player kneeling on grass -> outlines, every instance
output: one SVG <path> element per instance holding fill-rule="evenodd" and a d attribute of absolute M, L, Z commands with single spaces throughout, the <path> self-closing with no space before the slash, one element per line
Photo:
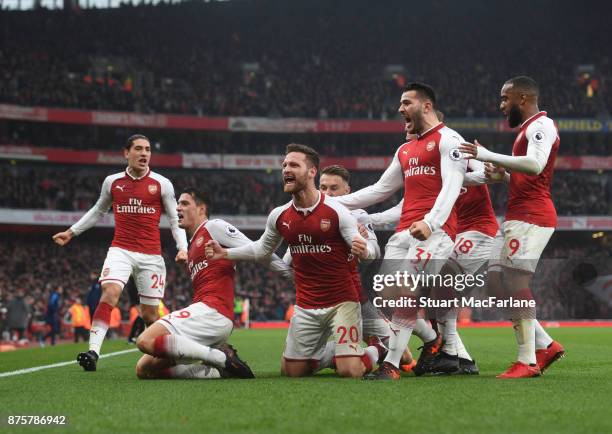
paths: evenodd
<path fill-rule="evenodd" d="M 311 375 L 321 363 L 329 336 L 334 340 L 337 373 L 344 377 L 360 377 L 371 369 L 380 356 L 379 349 L 374 346 L 362 348 L 362 320 L 358 292 L 354 285 L 352 272 L 356 258 L 373 259 L 375 253 L 358 231 L 357 222 L 347 209 L 338 203 L 335 198 L 325 196 L 316 189 L 315 181 L 319 168 L 319 154 L 313 149 L 305 145 L 289 144 L 287 148 L 282 170 L 284 192 L 291 194 L 292 200 L 286 204 L 276 208 L 269 215 L 264 233 L 258 241 L 242 247 L 226 249 L 213 240 L 207 243 L 207 257 L 212 260 L 253 260 L 268 257 L 275 251 L 283 238 L 288 242 L 292 258 L 296 289 L 296 308 L 290 323 L 281 365 L 281 373 L 291 377 L 299 377 Z"/>
<path fill-rule="evenodd" d="M 208 220 L 209 202 L 205 194 L 194 189 L 188 189 L 180 195 L 177 208 L 180 228 L 185 229 L 191 241 L 188 252 L 188 265 L 194 289 L 193 303 L 184 309 L 172 313 L 160 319 L 145 331 L 137 340 L 137 347 L 146 354 L 137 362 L 136 373 L 140 379 L 165 378 L 218 378 L 222 377 L 255 378 L 249 366 L 237 356 L 236 352 L 227 341 L 233 329 L 234 277 L 235 273 L 234 262 L 227 260 L 209 262 L 205 256 L 205 246 L 208 241 L 214 240 L 227 247 L 237 247 L 251 242 L 247 237 L 230 224 L 220 219 Z M 275 271 L 290 273 L 287 266 L 277 257 L 273 256 L 263 262 Z"/>

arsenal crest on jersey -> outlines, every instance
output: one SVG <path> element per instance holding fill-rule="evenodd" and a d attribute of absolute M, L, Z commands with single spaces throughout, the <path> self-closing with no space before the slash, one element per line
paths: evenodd
<path fill-rule="evenodd" d="M 320 227 L 323 232 L 325 232 L 329 230 L 331 226 L 331 221 L 328 219 L 321 219 L 320 223 Z"/>
<path fill-rule="evenodd" d="M 435 148 L 436 144 L 435 141 L 430 141 L 432 142 L 427 143 L 426 148 L 427 151 L 431 151 Z"/>
<path fill-rule="evenodd" d="M 148 186 L 148 190 L 151 195 L 156 194 L 158 190 L 158 186 L 155 184 L 151 184 Z"/>
<path fill-rule="evenodd" d="M 196 239 L 195 243 L 197 247 L 201 247 L 204 241 L 204 238 L 205 237 L 201 236 L 200 237 Z"/>

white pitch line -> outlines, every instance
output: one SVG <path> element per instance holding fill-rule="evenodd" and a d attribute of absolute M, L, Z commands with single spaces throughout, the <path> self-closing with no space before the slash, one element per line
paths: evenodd
<path fill-rule="evenodd" d="M 19 375 L 26 374 L 52 368 L 60 367 L 77 364 L 76 359 L 75 361 L 71 361 L 52 364 L 23 369 L 19 370 L 0 373 L 0 378 Z M 119 351 L 111 353 L 101 355 L 100 358 L 106 358 L 138 351 L 137 347 L 132 349 Z"/>

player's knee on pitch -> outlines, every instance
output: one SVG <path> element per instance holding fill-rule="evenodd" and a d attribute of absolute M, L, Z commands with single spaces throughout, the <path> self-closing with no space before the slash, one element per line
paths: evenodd
<path fill-rule="evenodd" d="M 336 358 L 336 371 L 339 376 L 344 377 L 358 378 L 362 377 L 365 373 L 366 369 L 360 357 L 356 356 L 354 357 L 342 357 Z"/>
<path fill-rule="evenodd" d="M 154 350 L 154 339 L 149 338 L 145 334 L 141 334 L 136 340 L 136 344 L 139 350 L 144 353 L 148 354 L 152 354 Z"/>
<path fill-rule="evenodd" d="M 137 378 L 142 379 L 148 379 L 153 378 L 151 374 L 150 365 L 147 358 L 143 357 L 137 362 L 136 369 L 136 374 Z"/>
<path fill-rule="evenodd" d="M 159 319 L 159 314 L 158 307 L 149 305 L 141 304 L 141 315 L 147 327 Z"/>
<path fill-rule="evenodd" d="M 288 361 L 283 358 L 281 362 L 281 374 L 288 377 L 303 377 L 307 376 L 312 375 L 312 365 L 310 361 Z"/>
<path fill-rule="evenodd" d="M 117 283 L 107 282 L 102 285 L 101 288 L 102 295 L 99 301 L 107 303 L 113 306 L 117 305 L 122 292 L 122 288 Z"/>

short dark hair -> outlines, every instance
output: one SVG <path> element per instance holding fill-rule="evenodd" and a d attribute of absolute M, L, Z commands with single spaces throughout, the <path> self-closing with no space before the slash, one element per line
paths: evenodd
<path fill-rule="evenodd" d="M 141 134 L 134 134 L 128 138 L 125 145 L 125 149 L 129 151 L 136 140 L 143 139 L 141 140 L 146 140 L 149 144 L 151 143 L 149 139 L 145 136 Z"/>
<path fill-rule="evenodd" d="M 307 145 L 292 143 L 287 145 L 285 155 L 286 155 L 292 152 L 297 152 L 305 154 L 307 161 L 311 163 L 318 171 L 320 163 L 320 157 L 317 151 Z"/>
<path fill-rule="evenodd" d="M 205 205 L 207 210 L 207 215 L 210 215 L 211 209 L 211 203 L 209 194 L 206 191 L 192 187 L 186 187 L 181 190 L 181 194 L 186 194 L 190 195 L 198 206 Z"/>
<path fill-rule="evenodd" d="M 344 167 L 340 165 L 331 165 L 326 167 L 321 170 L 321 175 L 326 174 L 331 175 L 335 175 L 340 177 L 347 183 L 351 182 L 350 181 L 350 172 Z"/>
<path fill-rule="evenodd" d="M 435 92 L 432 87 L 426 84 L 417 82 L 414 82 L 409 84 L 405 87 L 404 92 L 411 91 L 416 91 L 422 101 L 424 99 L 429 99 L 435 108 L 436 102 L 436 97 Z"/>
<path fill-rule="evenodd" d="M 529 94 L 536 96 L 539 96 L 539 87 L 537 83 L 533 78 L 526 76 L 516 76 L 506 81 L 506 84 L 510 84 L 514 87 L 512 88 L 524 93 Z"/>

